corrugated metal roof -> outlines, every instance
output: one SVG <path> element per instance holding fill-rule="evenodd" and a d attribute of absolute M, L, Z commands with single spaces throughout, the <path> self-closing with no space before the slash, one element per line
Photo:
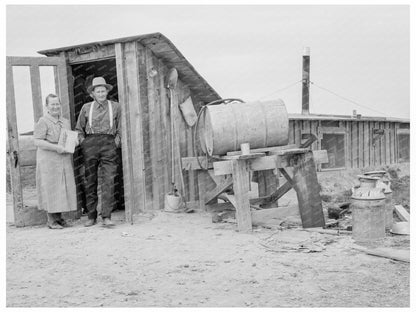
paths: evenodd
<path fill-rule="evenodd" d="M 410 123 L 410 119 L 399 118 L 389 117 L 380 117 L 364 116 L 359 117 L 361 118 L 352 117 L 354 116 L 343 115 L 309 114 L 295 114 L 291 113 L 293 114 L 288 114 L 290 120 L 339 120 L 362 121 L 386 121 L 391 122 Z"/>
<path fill-rule="evenodd" d="M 201 100 L 207 103 L 221 98 L 219 95 L 186 59 L 170 40 L 160 33 L 148 34 L 121 38 L 104 41 L 94 42 L 77 45 L 39 51 L 38 53 L 48 56 L 55 56 L 62 52 L 90 46 L 99 46 L 97 47 L 118 43 L 136 41 L 142 45 L 147 47 L 169 67 L 175 67 L 178 71 L 180 80 L 189 86 L 192 92 Z"/>

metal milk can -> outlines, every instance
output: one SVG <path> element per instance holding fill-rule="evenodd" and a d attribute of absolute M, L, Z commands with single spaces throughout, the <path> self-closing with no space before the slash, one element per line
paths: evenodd
<path fill-rule="evenodd" d="M 362 175 L 359 175 L 358 178 L 360 182 L 360 187 L 355 188 L 351 198 L 352 214 L 352 218 L 353 224 L 352 229 L 353 239 L 362 242 L 370 242 L 385 238 L 385 196 L 382 189 L 377 187 L 378 177 L 374 177 Z"/>
<path fill-rule="evenodd" d="M 391 182 L 388 176 L 386 171 L 382 170 L 378 171 L 372 171 L 364 173 L 364 175 L 368 176 L 377 177 L 380 179 L 377 181 L 376 187 L 381 188 L 382 188 L 386 198 L 385 221 L 386 230 L 390 230 L 392 228 L 393 222 L 393 214 L 394 206 L 392 201 L 392 197 Z"/>

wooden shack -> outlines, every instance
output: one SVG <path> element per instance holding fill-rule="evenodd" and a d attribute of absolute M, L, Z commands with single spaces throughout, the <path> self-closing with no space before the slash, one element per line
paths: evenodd
<path fill-rule="evenodd" d="M 220 98 L 211 86 L 205 81 L 172 43 L 160 33 L 144 35 L 42 51 L 38 52 L 49 57 L 60 57 L 65 59 L 67 65 L 68 83 L 70 103 L 70 115 L 74 124 L 87 95 L 83 91 L 83 82 L 90 76 L 102 76 L 115 87 L 109 96 L 123 105 L 122 125 L 122 159 L 126 220 L 133 222 L 136 215 L 140 212 L 156 209 L 163 209 L 165 194 L 171 190 L 171 161 L 170 141 L 171 135 L 170 116 L 175 119 L 174 147 L 178 149 L 174 155 L 189 156 L 193 155 L 193 131 L 186 124 L 180 113 L 178 105 L 190 97 L 196 110 L 203 104 Z M 196 201 L 197 187 L 196 177 L 190 172 L 184 176 L 186 201 L 191 202 Z M 179 75 L 179 81 L 172 98 L 174 110 L 170 112 L 169 91 L 166 87 L 167 83 L 167 74 L 170 68 L 176 68 Z M 179 175 L 178 162 L 175 173 Z M 179 181 L 179 176 L 174 180 Z"/>
<path fill-rule="evenodd" d="M 39 53 L 48 57 L 34 58 L 8 57 L 8 108 L 8 119 L 10 119 L 9 141 L 11 141 L 9 153 L 11 160 L 14 151 L 19 151 L 18 142 L 13 133 L 18 131 L 12 126 L 15 115 L 12 80 L 12 66 L 31 66 L 32 91 L 40 91 L 39 67 L 47 64 L 56 67 L 57 91 L 62 99 L 64 116 L 70 119 L 74 128 L 82 105 L 91 100 L 85 90 L 92 77 L 102 76 L 115 88 L 109 93 L 109 98 L 122 103 L 122 146 L 121 150 L 122 168 L 122 179 L 124 187 L 124 202 L 126 221 L 133 222 L 138 213 L 154 209 L 162 209 L 164 205 L 164 197 L 171 189 L 170 115 L 175 119 L 174 154 L 182 157 L 194 155 L 192 128 L 188 127 L 182 117 L 178 105 L 190 97 L 197 112 L 203 104 L 220 98 L 213 88 L 205 81 L 168 38 L 159 33 L 150 34 L 39 51 Z M 184 172 L 185 196 L 186 202 L 196 202 L 198 197 L 197 179 L 193 171 Z M 166 87 L 168 70 L 175 67 L 179 75 L 178 83 L 172 94 L 173 111 L 170 112 L 169 91 Z M 76 177 L 78 186 L 82 184 L 82 156 L 79 151 L 74 154 Z M 39 92 L 33 95 L 33 102 L 36 122 L 42 114 L 42 99 Z M 23 210 L 21 194 L 18 189 L 14 193 L 15 203 Z M 80 188 L 78 194 L 79 208 L 82 203 L 82 193 Z M 16 176 L 12 185 L 21 185 Z M 176 169 L 176 181 L 179 181 L 179 168 Z M 19 162 L 12 170 L 19 172 Z"/>
<path fill-rule="evenodd" d="M 327 150 L 328 156 L 328 163 L 319 165 L 320 171 L 331 170 L 337 170 L 353 168 L 357 168 L 374 167 L 410 161 L 410 120 L 406 119 L 387 117 L 380 117 L 333 115 L 302 114 L 289 114 L 289 144 L 295 144 L 299 145 L 302 141 L 302 136 L 312 133 L 318 138 L 311 146 L 313 150 Z"/>

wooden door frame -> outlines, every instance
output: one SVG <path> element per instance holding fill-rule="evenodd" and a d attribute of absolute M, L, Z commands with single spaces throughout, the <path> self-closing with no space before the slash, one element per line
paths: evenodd
<path fill-rule="evenodd" d="M 6 92 L 7 130 L 8 134 L 7 155 L 10 169 L 11 185 L 13 196 L 14 220 L 15 226 L 21 226 L 32 225 L 34 220 L 27 219 L 25 216 L 20 172 L 19 153 L 19 144 L 18 140 L 19 136 L 17 126 L 17 120 L 13 71 L 13 66 L 25 66 L 30 68 L 31 88 L 35 124 L 43 114 L 43 108 L 39 66 L 54 66 L 56 92 L 61 101 L 63 117 L 70 119 L 70 107 L 68 91 L 66 64 L 65 59 L 58 57 L 8 57 L 6 59 L 6 74 L 7 82 Z"/>

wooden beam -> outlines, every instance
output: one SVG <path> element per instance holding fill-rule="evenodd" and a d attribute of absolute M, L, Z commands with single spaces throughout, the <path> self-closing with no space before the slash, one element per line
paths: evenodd
<path fill-rule="evenodd" d="M 293 144 L 288 145 L 273 147 L 260 148 L 256 149 L 252 149 L 251 148 L 250 153 L 260 153 L 273 152 L 277 152 L 281 150 L 292 149 L 297 148 L 297 145 Z M 230 152 L 227 152 L 227 156 L 230 156 L 241 155 L 241 151 L 234 151 Z"/>
<path fill-rule="evenodd" d="M 198 177 L 197 175 L 198 181 L 198 190 L 199 206 L 201 211 L 205 211 L 205 195 L 206 191 L 205 184 L 206 186 L 205 179 L 207 173 L 203 171 L 198 171 Z"/>
<path fill-rule="evenodd" d="M 230 194 L 224 193 L 225 196 L 228 200 L 234 207 L 237 211 L 237 202 L 235 196 L 236 195 L 232 195 Z"/>
<path fill-rule="evenodd" d="M 81 52 L 79 48 L 77 48 L 71 51 L 67 51 L 69 62 L 72 64 L 76 64 L 105 59 L 113 58 L 116 56 L 115 49 L 115 44 L 111 44 L 109 45 L 101 45 L 96 48 L 92 47 L 89 52 L 86 50 Z"/>
<path fill-rule="evenodd" d="M 264 156 L 260 158 L 256 158 L 249 161 L 249 169 L 253 171 L 266 170 L 275 169 L 276 167 L 276 162 L 278 158 L 278 156 L 274 155 L 272 156 Z M 213 163 L 214 173 L 216 175 L 220 175 L 231 174 L 232 172 L 232 160 L 228 160 L 226 161 L 217 161 Z"/>
<path fill-rule="evenodd" d="M 216 198 L 233 184 L 233 177 L 230 175 L 228 175 L 224 181 L 219 184 L 212 190 L 206 193 L 204 197 L 204 203 L 207 204 L 211 203 L 212 200 L 216 199 Z"/>
<path fill-rule="evenodd" d="M 33 65 L 50 66 L 54 66 L 61 61 L 61 57 L 24 57 L 8 56 L 8 63 L 12 66 L 29 66 Z"/>
<path fill-rule="evenodd" d="M 248 166 L 247 161 L 243 160 L 232 160 L 232 166 L 233 186 L 236 202 L 236 216 L 238 227 L 239 232 L 248 232 L 252 230 L 252 222 L 251 217 L 250 204 L 248 195 L 249 191 L 249 170 Z"/>
<path fill-rule="evenodd" d="M 293 188 L 294 183 L 295 183 L 284 168 L 279 168 L 279 170 L 285 178 L 290 185 L 292 185 Z"/>
<path fill-rule="evenodd" d="M 299 211 L 295 205 L 292 205 L 287 207 L 280 207 L 267 209 L 257 210 L 251 212 L 252 221 L 253 225 L 262 226 L 272 225 L 279 226 L 282 221 L 288 217 L 294 216 L 299 217 L 299 222 L 301 221 L 300 218 Z"/>
<path fill-rule="evenodd" d="M 410 215 L 405 208 L 401 205 L 394 205 L 394 210 L 401 221 L 410 222 Z"/>

